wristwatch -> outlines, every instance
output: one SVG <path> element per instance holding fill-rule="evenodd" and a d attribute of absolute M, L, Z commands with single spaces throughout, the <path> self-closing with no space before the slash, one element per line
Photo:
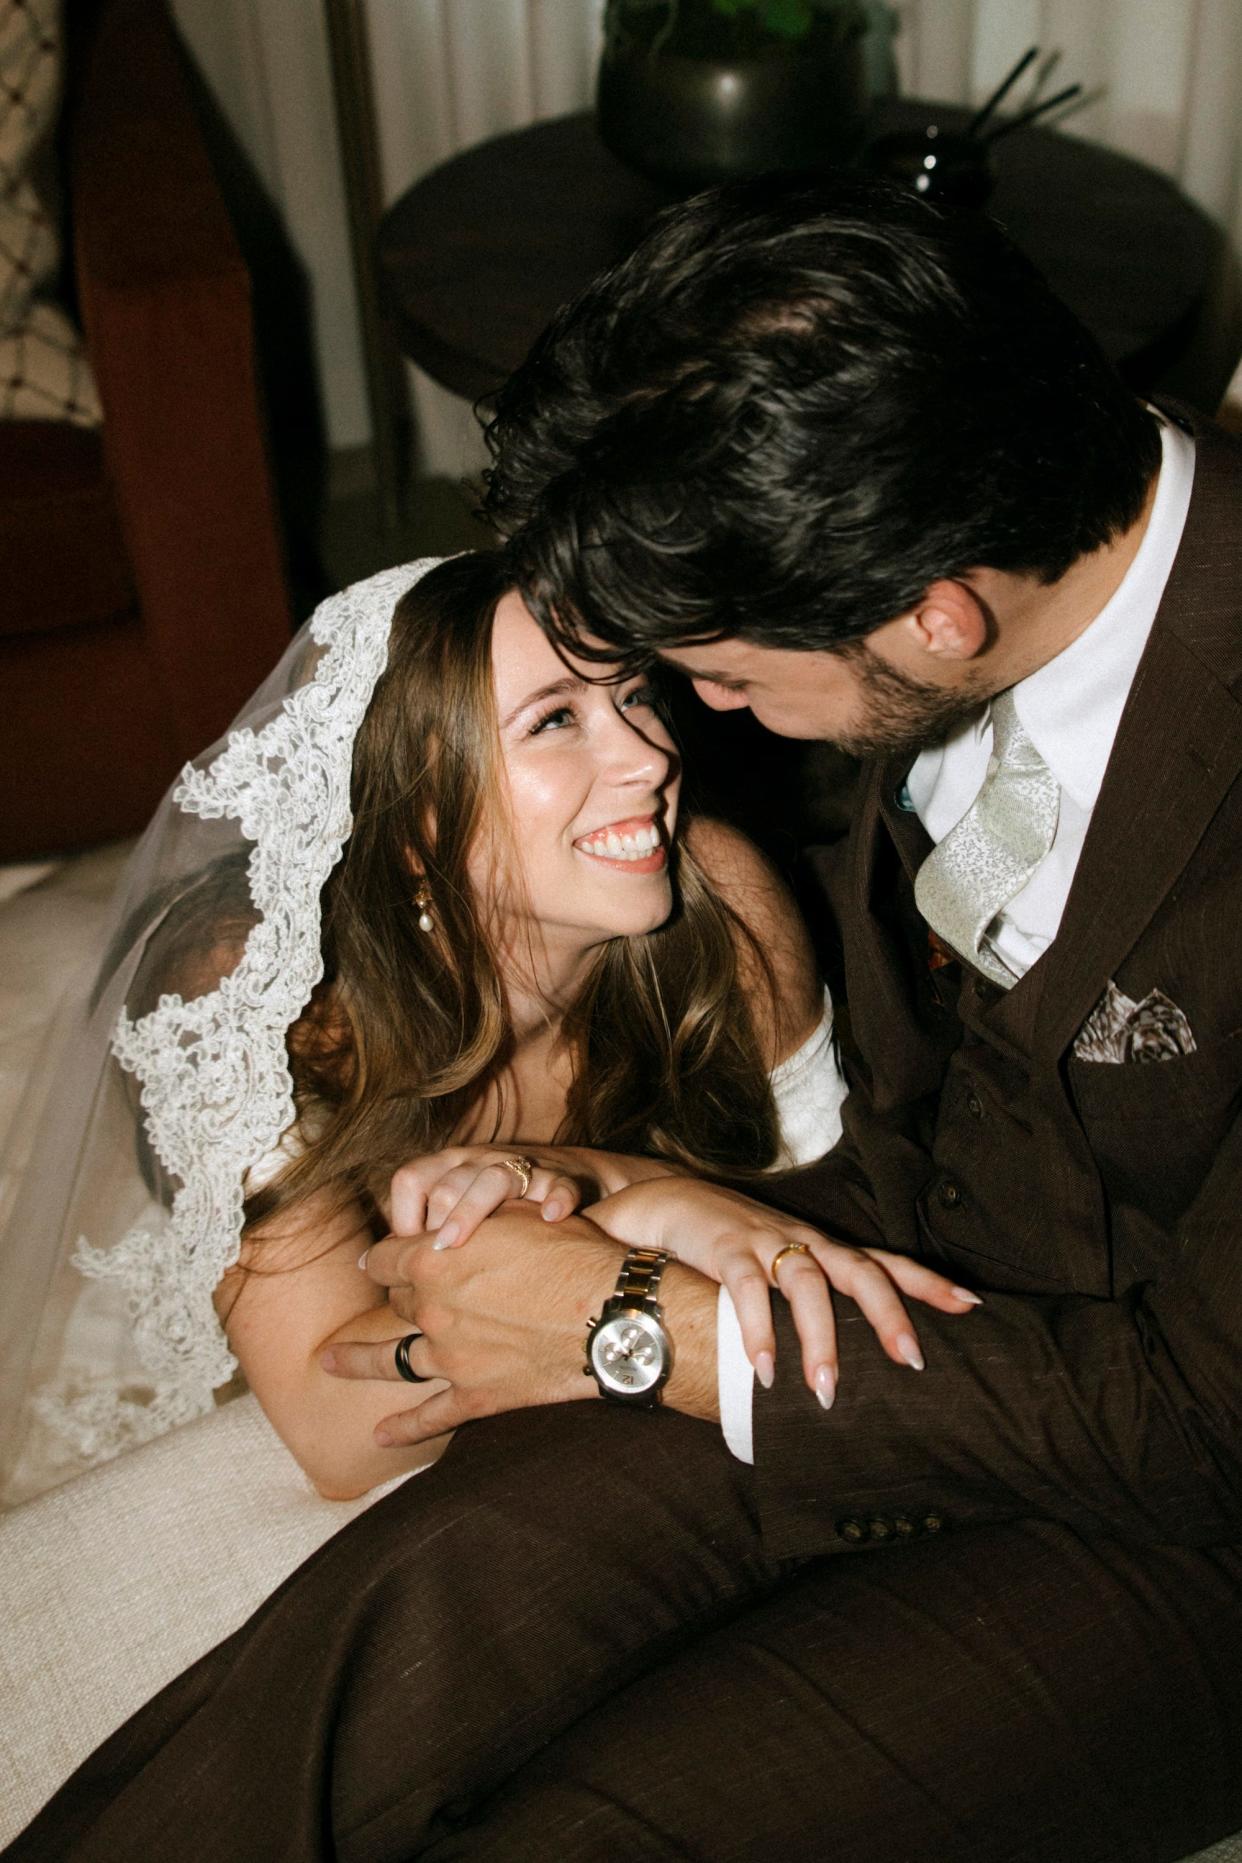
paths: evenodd
<path fill-rule="evenodd" d="M 657 1297 L 661 1278 L 669 1257 L 668 1252 L 649 1248 L 633 1248 L 626 1254 L 614 1293 L 603 1306 L 600 1317 L 589 1321 L 585 1345 L 584 1375 L 593 1376 L 603 1397 L 635 1406 L 654 1407 L 660 1403 L 662 1389 L 672 1370 L 673 1349 Z"/>

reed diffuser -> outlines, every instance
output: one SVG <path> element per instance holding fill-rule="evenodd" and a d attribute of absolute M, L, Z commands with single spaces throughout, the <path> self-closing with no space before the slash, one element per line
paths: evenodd
<path fill-rule="evenodd" d="M 1040 63 L 1033 86 L 1022 109 L 1013 117 L 997 118 L 999 106 L 1039 56 L 1039 48 L 1033 45 L 1022 55 L 970 120 L 964 131 L 947 131 L 933 121 L 922 130 L 901 132 L 882 137 L 870 146 L 865 157 L 870 169 L 903 180 L 929 200 L 979 208 L 987 202 L 995 182 L 990 150 L 1002 138 L 1060 111 L 1059 122 L 1072 112 L 1064 108 L 1082 96 L 1082 84 L 1069 84 L 1044 99 L 1039 94 L 1059 61 L 1059 52 L 1048 53 Z"/>

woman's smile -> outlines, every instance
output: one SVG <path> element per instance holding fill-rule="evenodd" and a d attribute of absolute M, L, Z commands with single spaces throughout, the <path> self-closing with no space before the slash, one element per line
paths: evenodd
<path fill-rule="evenodd" d="M 573 843 L 576 850 L 594 861 L 638 873 L 659 872 L 667 862 L 658 826 L 652 817 L 621 820 L 579 837 Z"/>

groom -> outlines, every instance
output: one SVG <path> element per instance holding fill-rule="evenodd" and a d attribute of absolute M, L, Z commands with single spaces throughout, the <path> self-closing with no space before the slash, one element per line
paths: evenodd
<path fill-rule="evenodd" d="M 1242 1825 L 1242 457 L 1213 426 L 1135 402 L 1072 319 L 996 231 L 875 183 L 745 184 L 673 209 L 629 260 L 564 311 L 499 402 L 491 502 L 543 624 L 573 648 L 661 656 L 718 708 L 749 706 L 774 732 L 834 740 L 865 759 L 848 842 L 820 867 L 844 942 L 849 1026 L 845 1138 L 821 1164 L 772 1185 L 772 1198 L 844 1242 L 917 1252 L 982 1292 L 969 1318 L 918 1309 L 925 1369 L 895 1367 L 843 1301 L 838 1400 L 827 1410 L 807 1392 L 783 1300 L 772 1389 L 741 1379 L 711 1283 L 672 1263 L 660 1295 L 677 1357 L 661 1413 L 583 1402 L 582 1334 L 617 1273 L 585 1219 L 548 1229 L 519 1209 L 497 1216 L 460 1252 L 390 1239 L 371 1266 L 423 1332 L 419 1368 L 448 1375 L 452 1389 L 394 1427 L 413 1435 L 469 1420 L 440 1469 L 376 1505 L 88 1765 L 75 1800 L 103 1855 L 156 1854 L 184 1825 L 190 1787 L 216 1796 L 190 1855 L 322 1856 L 1040 1859 L 1177 1859 Z M 265 1713 L 278 1684 L 295 1690 L 296 1712 Z M 143 1762 L 147 1798 L 115 1790 Z"/>

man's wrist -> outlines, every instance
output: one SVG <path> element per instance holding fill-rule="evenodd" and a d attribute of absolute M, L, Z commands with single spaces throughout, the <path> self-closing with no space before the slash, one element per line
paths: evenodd
<path fill-rule="evenodd" d="M 688 1415 L 719 1424 L 720 1414 L 717 1368 L 717 1285 L 696 1270 L 671 1260 L 665 1271 L 661 1286 L 661 1302 L 673 1347 L 673 1367 L 663 1393 L 663 1404 Z"/>

